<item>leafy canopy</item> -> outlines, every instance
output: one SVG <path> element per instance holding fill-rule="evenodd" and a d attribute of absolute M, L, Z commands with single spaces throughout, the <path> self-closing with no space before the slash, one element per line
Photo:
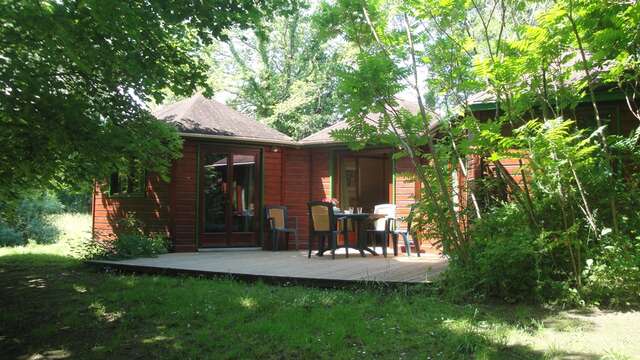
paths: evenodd
<path fill-rule="evenodd" d="M 175 130 L 151 118 L 143 103 L 152 100 L 162 102 L 164 88 L 183 96 L 191 95 L 196 88 L 203 88 L 208 95 L 211 89 L 206 82 L 207 63 L 198 54 L 200 49 L 218 39 L 225 40 L 224 31 L 232 26 L 249 27 L 277 8 L 287 9 L 284 1 L 257 2 L 245 0 L 228 2 L 187 0 L 126 2 L 93 0 L 83 1 L 26 1 L 0 0 L 0 152 L 0 198 L 13 197 L 23 189 L 48 187 L 60 183 L 85 183 L 119 168 L 124 168 L 133 160 L 152 170 L 166 174 L 172 160 L 178 156 L 181 143 Z"/>
<path fill-rule="evenodd" d="M 259 120 L 296 139 L 302 138 L 335 122 L 340 101 L 336 94 L 337 74 L 353 57 L 351 50 L 341 41 L 331 41 L 323 36 L 323 30 L 316 21 L 317 10 L 314 5 L 304 1 L 293 1 L 295 10 L 262 22 L 251 30 L 234 30 L 229 33 L 230 41 L 213 54 L 220 67 L 224 68 L 224 81 L 228 83 L 228 90 L 234 94 L 229 103 L 239 110 L 252 115 Z"/>

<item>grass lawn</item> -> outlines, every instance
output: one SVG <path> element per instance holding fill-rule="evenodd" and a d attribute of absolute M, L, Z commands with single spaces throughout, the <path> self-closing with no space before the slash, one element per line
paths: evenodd
<path fill-rule="evenodd" d="M 219 280 L 154 276 L 135 276 L 100 272 L 71 257 L 63 240 L 61 244 L 0 250 L 0 358 L 236 358 L 405 358 L 436 359 L 479 358 L 527 359 L 531 358 L 616 359 L 640 357 L 640 313 L 572 312 L 553 313 L 530 307 L 456 305 L 438 299 L 425 288 L 416 287 L 391 291 L 377 289 L 341 290 L 314 289 L 295 286 L 272 286 L 259 283 L 250 284 L 223 279 Z"/>

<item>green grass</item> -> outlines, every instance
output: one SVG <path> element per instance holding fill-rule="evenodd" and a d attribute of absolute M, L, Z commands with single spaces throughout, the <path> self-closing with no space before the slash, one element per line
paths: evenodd
<path fill-rule="evenodd" d="M 427 288 L 338 290 L 246 283 L 225 279 L 216 280 L 181 277 L 137 276 L 101 272 L 70 256 L 63 244 L 0 250 L 0 352 L 3 358 L 53 357 L 126 359 L 135 358 L 343 358 L 497 359 L 594 358 L 629 358 L 634 348 L 596 348 L 570 346 L 570 341 L 596 329 L 588 321 L 529 307 L 458 305 L 439 300 Z"/>

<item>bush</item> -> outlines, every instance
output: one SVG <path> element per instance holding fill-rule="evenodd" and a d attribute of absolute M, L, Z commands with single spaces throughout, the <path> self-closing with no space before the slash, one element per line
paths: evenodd
<path fill-rule="evenodd" d="M 592 259 L 587 259 L 584 272 L 585 280 L 584 296 L 590 301 L 598 305 L 604 305 L 612 307 L 627 307 L 640 305 L 640 237 L 633 241 L 627 238 L 613 236 L 606 239 L 606 242 L 602 244 L 602 252 Z"/>
<path fill-rule="evenodd" d="M 22 234 L 13 228 L 1 222 L 0 223 L 0 247 L 13 246 L 18 246 L 25 245 L 26 241 Z"/>
<path fill-rule="evenodd" d="M 117 256 L 123 258 L 127 258 L 145 256 L 152 256 L 168 252 L 167 251 L 168 243 L 164 236 L 156 235 L 152 235 L 148 236 L 135 234 L 123 234 L 118 236 L 114 244 L 114 251 Z"/>
<path fill-rule="evenodd" d="M 102 240 L 89 240 L 84 247 L 82 256 L 86 258 L 95 259 L 116 259 L 151 256 L 155 256 L 167 252 L 169 243 L 164 235 L 144 232 L 145 226 L 137 217 L 135 213 L 130 212 L 121 219 L 118 224 L 118 230 L 114 239 Z"/>
<path fill-rule="evenodd" d="M 64 208 L 55 196 L 48 193 L 41 194 L 30 194 L 25 196 L 16 203 L 12 203 L 6 206 L 2 210 L 2 219 L 0 219 L 0 246 L 10 246 L 23 245 L 30 241 L 40 244 L 48 244 L 56 242 L 59 234 L 57 227 L 53 223 L 51 215 L 61 212 Z"/>
<path fill-rule="evenodd" d="M 473 241 L 469 250 L 471 257 L 468 262 L 463 264 L 460 259 L 452 258 L 449 267 L 444 275 L 445 289 L 451 297 L 461 300 L 498 300 L 508 302 L 532 302 L 538 299 L 538 279 L 540 274 L 538 256 L 536 249 L 537 238 L 523 222 L 525 218 L 518 208 L 512 204 L 507 204 L 492 212 L 475 224 L 471 231 L 471 237 Z"/>
<path fill-rule="evenodd" d="M 157 235 L 120 234 L 113 239 L 105 240 L 90 240 L 86 242 L 80 252 L 81 257 L 88 259 L 122 259 L 138 257 L 150 257 L 165 253 L 168 251 L 168 242 L 165 236 Z"/>
<path fill-rule="evenodd" d="M 58 230 L 52 223 L 50 215 L 58 213 L 62 211 L 63 207 L 56 197 L 47 193 L 29 196 L 21 200 L 15 212 L 16 224 L 15 229 L 22 233 L 27 240 L 31 240 L 39 244 L 47 244 L 56 242 L 59 234 Z"/>
<path fill-rule="evenodd" d="M 60 201 L 64 207 L 65 212 L 76 213 L 90 213 L 91 209 L 91 204 L 92 190 L 90 186 L 88 187 L 83 187 L 80 191 L 75 191 L 68 189 L 61 189 L 56 191 L 56 196 Z"/>

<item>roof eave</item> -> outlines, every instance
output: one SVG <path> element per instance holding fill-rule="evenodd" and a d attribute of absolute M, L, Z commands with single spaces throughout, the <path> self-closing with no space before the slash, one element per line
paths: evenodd
<path fill-rule="evenodd" d="M 496 108 L 496 103 L 494 102 L 489 102 L 485 103 L 480 103 L 470 104 L 469 107 L 471 111 L 478 111 L 495 110 Z"/>
<path fill-rule="evenodd" d="M 264 139 L 248 137 L 236 136 L 222 135 L 204 134 L 184 132 L 180 132 L 179 135 L 183 137 L 190 138 L 206 139 L 217 140 L 234 141 L 246 143 L 262 144 L 273 145 L 278 145 L 299 146 L 300 144 L 293 140 Z"/>

